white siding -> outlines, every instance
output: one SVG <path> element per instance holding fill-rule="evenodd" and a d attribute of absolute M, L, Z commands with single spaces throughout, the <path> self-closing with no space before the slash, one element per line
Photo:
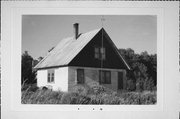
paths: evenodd
<path fill-rule="evenodd" d="M 37 73 L 37 86 L 40 87 L 47 85 L 47 70 L 38 70 Z"/>
<path fill-rule="evenodd" d="M 64 91 L 68 91 L 68 67 L 63 67 L 61 68 L 55 68 L 54 71 L 55 72 L 54 75 L 54 82 L 48 83 L 47 79 L 47 75 L 48 69 L 44 70 L 38 70 L 37 75 L 37 86 L 39 87 L 46 86 L 50 87 L 55 91 L 59 91 L 57 90 Z"/>
<path fill-rule="evenodd" d="M 54 90 L 68 91 L 68 67 L 62 67 L 55 70 L 55 86 L 54 84 L 53 90 Z"/>

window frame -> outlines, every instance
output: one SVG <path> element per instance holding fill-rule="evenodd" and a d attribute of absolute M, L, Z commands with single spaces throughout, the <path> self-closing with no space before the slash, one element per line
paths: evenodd
<path fill-rule="evenodd" d="M 49 79 L 47 81 L 48 83 L 51 82 L 51 76 L 49 75 L 51 75 L 48 71 L 47 75 L 48 74 L 47 78 Z"/>
<path fill-rule="evenodd" d="M 54 69 L 49 69 L 47 72 L 47 83 L 55 83 L 55 73 Z"/>
<path fill-rule="evenodd" d="M 106 48 L 104 47 L 99 47 L 95 46 L 94 49 L 94 58 L 100 60 L 105 60 L 106 58 Z"/>
<path fill-rule="evenodd" d="M 51 82 L 54 82 L 54 72 L 52 72 L 51 77 Z"/>
<path fill-rule="evenodd" d="M 106 47 L 101 47 L 100 50 L 100 57 L 101 55 L 100 59 L 105 60 L 106 59 L 106 55 L 104 54 L 106 54 L 105 51 L 106 51 L 105 48 Z"/>
<path fill-rule="evenodd" d="M 76 70 L 77 72 L 77 81 L 76 79 L 77 83 L 78 84 L 84 84 L 85 82 L 84 69 L 78 69 Z M 80 76 L 79 72 L 81 72 L 81 70 L 83 75 L 81 76 L 83 77 L 80 81 L 79 78 L 79 74 Z"/>
<path fill-rule="evenodd" d="M 100 52 L 98 47 L 95 47 L 94 49 L 94 53 L 95 57 L 94 55 L 95 59 L 99 59 L 100 57 Z"/>
<path fill-rule="evenodd" d="M 99 83 L 102 84 L 111 84 L 111 71 L 103 70 L 99 70 Z M 106 75 L 109 74 L 109 76 Z"/>

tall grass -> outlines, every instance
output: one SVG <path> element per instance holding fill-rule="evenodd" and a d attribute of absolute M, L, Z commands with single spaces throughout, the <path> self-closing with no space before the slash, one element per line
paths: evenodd
<path fill-rule="evenodd" d="M 92 105 L 101 104 L 117 104 L 115 105 L 123 104 L 140 105 L 151 104 L 155 104 L 156 102 L 156 91 L 135 92 L 120 92 L 116 93 L 116 92 L 107 93 L 106 90 L 107 89 L 101 89 L 104 87 L 97 87 L 94 89 L 88 89 L 82 86 L 76 86 L 73 92 L 63 92 L 57 91 L 59 92 L 49 90 L 45 90 L 39 89 L 35 86 L 29 86 L 31 87 L 22 88 L 22 97 L 21 95 L 22 100 L 22 104 L 94 104 Z"/>

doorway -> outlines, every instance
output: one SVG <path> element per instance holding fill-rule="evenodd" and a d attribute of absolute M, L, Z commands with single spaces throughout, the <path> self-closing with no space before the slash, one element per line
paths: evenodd
<path fill-rule="evenodd" d="M 118 89 L 123 89 L 123 72 L 118 72 Z"/>

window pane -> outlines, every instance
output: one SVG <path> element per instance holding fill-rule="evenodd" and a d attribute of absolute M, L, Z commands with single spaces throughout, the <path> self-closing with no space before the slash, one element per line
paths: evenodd
<path fill-rule="evenodd" d="M 54 82 L 54 77 L 52 77 L 51 80 L 51 82 Z"/>
<path fill-rule="evenodd" d="M 77 69 L 77 83 L 80 84 L 84 83 L 84 70 L 82 69 Z"/>
<path fill-rule="evenodd" d="M 95 53 L 99 53 L 99 48 L 96 47 L 95 49 Z"/>
<path fill-rule="evenodd" d="M 50 82 L 50 77 L 48 77 L 48 82 Z"/>
<path fill-rule="evenodd" d="M 102 71 L 100 69 L 99 74 L 99 82 L 101 85 L 102 81 L 101 83 L 101 78 L 102 72 L 101 74 Z"/>
<path fill-rule="evenodd" d="M 105 54 L 105 48 L 103 48 L 105 47 L 101 48 L 100 52 L 101 54 Z"/>
<path fill-rule="evenodd" d="M 101 53 L 101 59 L 104 60 L 105 60 L 105 48 L 104 47 L 100 49 L 102 50 L 100 51 Z"/>
<path fill-rule="evenodd" d="M 104 84 L 105 82 L 105 71 L 101 71 L 100 69 L 99 74 L 99 82 L 100 84 Z"/>
<path fill-rule="evenodd" d="M 111 83 L 111 72 L 110 71 L 106 71 L 106 83 L 109 84 Z"/>
<path fill-rule="evenodd" d="M 105 83 L 106 83 L 106 79 L 105 72 L 104 70 L 102 73 L 102 82 Z"/>
<path fill-rule="evenodd" d="M 102 84 L 110 84 L 111 82 L 111 72 L 109 71 L 101 71 L 100 69 L 99 74 L 99 83 Z"/>
<path fill-rule="evenodd" d="M 51 82 L 54 82 L 54 73 L 52 73 Z"/>
<path fill-rule="evenodd" d="M 102 84 L 103 84 L 103 71 L 100 70 L 99 73 L 99 83 Z"/>
<path fill-rule="evenodd" d="M 47 77 L 48 83 L 50 83 L 54 82 L 54 69 L 48 69 L 48 73 Z"/>
<path fill-rule="evenodd" d="M 50 73 L 48 73 L 48 82 L 50 82 Z"/>
<path fill-rule="evenodd" d="M 105 54 L 102 54 L 102 59 L 105 60 Z"/>
<path fill-rule="evenodd" d="M 97 53 L 95 53 L 95 58 L 98 59 L 99 58 L 99 54 Z"/>
<path fill-rule="evenodd" d="M 99 57 L 99 48 L 96 47 L 95 50 L 95 58 L 98 59 Z"/>

